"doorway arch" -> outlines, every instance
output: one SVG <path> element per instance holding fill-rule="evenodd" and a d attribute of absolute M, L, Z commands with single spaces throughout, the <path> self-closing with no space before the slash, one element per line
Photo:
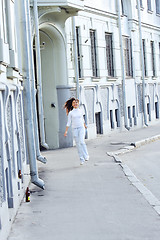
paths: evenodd
<path fill-rule="evenodd" d="M 41 63 L 42 85 L 43 104 L 44 114 L 44 126 L 46 139 L 46 143 L 48 144 L 50 149 L 59 148 L 59 114 L 57 94 L 57 85 L 67 85 L 68 80 L 67 71 L 67 67 L 66 48 L 65 39 L 62 32 L 51 23 L 44 23 L 39 26 L 40 49 L 41 53 Z"/>

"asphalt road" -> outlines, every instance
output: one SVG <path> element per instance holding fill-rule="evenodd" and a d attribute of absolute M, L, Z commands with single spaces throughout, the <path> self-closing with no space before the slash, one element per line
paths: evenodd
<path fill-rule="evenodd" d="M 123 163 L 127 164 L 127 165 L 136 176 L 143 184 L 146 187 L 153 193 L 158 200 L 160 200 L 160 140 L 153 142 L 140 147 L 129 153 L 120 156 L 121 159 Z"/>

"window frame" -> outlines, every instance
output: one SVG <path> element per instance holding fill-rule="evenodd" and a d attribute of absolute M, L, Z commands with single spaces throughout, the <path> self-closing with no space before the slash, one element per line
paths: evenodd
<path fill-rule="evenodd" d="M 144 74 L 146 78 L 147 76 L 147 68 L 146 55 L 146 40 L 144 39 L 142 39 L 143 55 L 144 63 Z"/>
<path fill-rule="evenodd" d="M 153 74 L 152 77 L 155 77 L 156 75 L 155 61 L 155 50 L 154 41 L 150 41 L 151 53 L 151 59 L 152 73 Z"/>
<path fill-rule="evenodd" d="M 98 64 L 97 51 L 96 36 L 96 30 L 90 29 L 90 35 L 91 51 L 91 59 L 92 73 L 92 77 L 98 78 Z"/>
<path fill-rule="evenodd" d="M 123 37 L 123 52 L 124 56 L 125 68 L 125 73 L 127 77 L 133 77 L 133 67 L 132 52 L 132 42 L 130 37 L 124 36 Z"/>
<path fill-rule="evenodd" d="M 156 10 L 156 14 L 160 15 L 160 1 L 159 0 L 155 0 Z"/>
<path fill-rule="evenodd" d="M 148 11 L 152 11 L 152 7 L 151 0 L 147 0 L 147 9 Z"/>
<path fill-rule="evenodd" d="M 110 77 L 114 77 L 115 73 L 114 75 L 114 65 L 113 50 L 113 34 L 111 33 L 107 33 L 106 31 L 105 35 L 106 51 L 106 58 L 107 64 L 108 76 Z"/>

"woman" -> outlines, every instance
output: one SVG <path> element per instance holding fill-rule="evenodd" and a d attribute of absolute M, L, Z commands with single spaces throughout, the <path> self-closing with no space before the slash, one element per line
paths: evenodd
<path fill-rule="evenodd" d="M 65 102 L 65 104 L 64 107 L 68 116 L 68 121 L 66 127 L 66 129 L 64 134 L 65 138 L 67 135 L 68 129 L 72 123 L 73 135 L 73 136 L 75 140 L 79 156 L 80 160 L 80 165 L 83 165 L 84 161 L 88 161 L 89 159 L 89 157 L 86 145 L 84 141 L 85 133 L 85 128 L 87 128 L 87 127 L 84 122 L 83 115 L 81 110 L 79 107 L 79 100 L 74 98 L 72 98 Z"/>

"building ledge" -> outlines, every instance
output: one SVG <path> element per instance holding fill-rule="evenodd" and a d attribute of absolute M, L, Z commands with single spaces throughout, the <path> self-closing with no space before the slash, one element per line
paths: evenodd
<path fill-rule="evenodd" d="M 8 67 L 7 70 L 7 78 L 10 79 L 19 78 L 19 70 L 17 69 L 11 68 L 13 67 Z"/>
<path fill-rule="evenodd" d="M 6 72 L 7 65 L 6 65 L 2 62 L 0 62 L 0 73 L 2 73 Z"/>
<path fill-rule="evenodd" d="M 0 62 L 2 62 L 7 65 L 10 63 L 9 56 L 9 45 L 5 43 L 4 44 L 4 40 L 0 38 Z"/>
<path fill-rule="evenodd" d="M 41 0 L 37 0 L 37 6 L 40 7 L 56 7 L 65 8 L 71 11 L 76 11 L 83 10 L 84 8 L 84 1 L 82 0 L 45 0 L 47 1 Z M 30 1 L 31 5 L 32 7 L 33 5 L 33 0 Z"/>

